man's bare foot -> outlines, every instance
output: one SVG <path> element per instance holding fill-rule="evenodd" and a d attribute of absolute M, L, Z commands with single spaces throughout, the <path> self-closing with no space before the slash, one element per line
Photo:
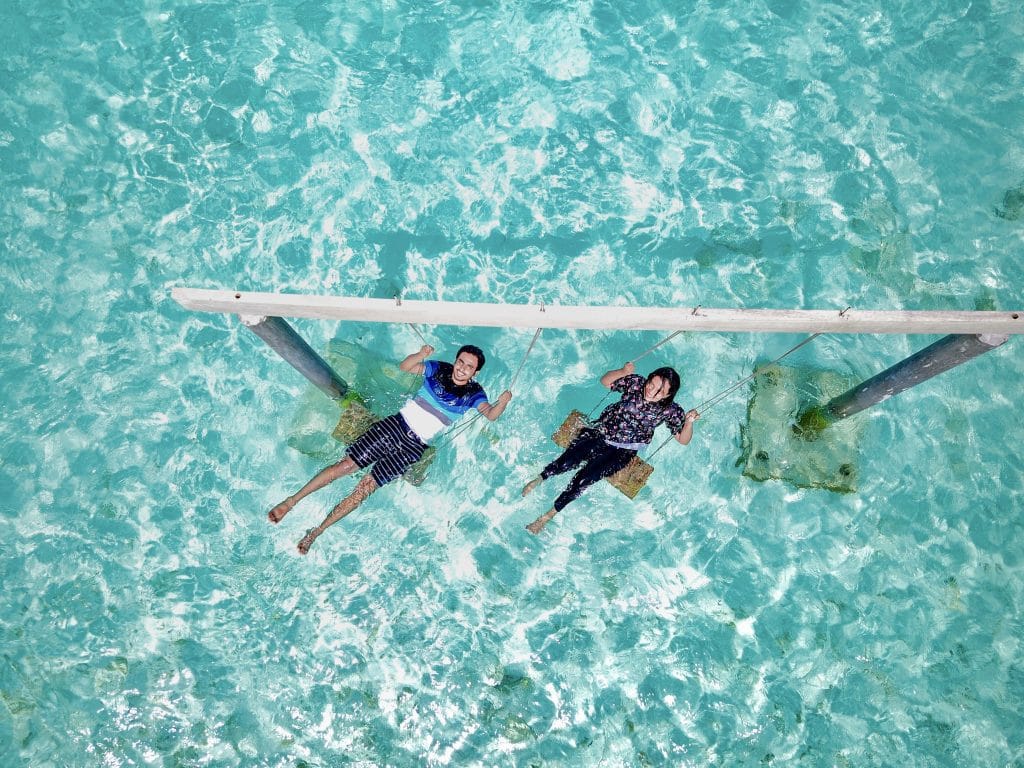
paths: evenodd
<path fill-rule="evenodd" d="M 310 529 L 300 541 L 297 547 L 300 554 L 306 555 L 314 542 L 318 536 L 315 529 Z"/>
<path fill-rule="evenodd" d="M 538 476 L 529 482 L 523 487 L 522 492 L 522 496 L 525 497 L 538 487 L 543 481 L 543 478 Z"/>
<path fill-rule="evenodd" d="M 273 523 L 278 523 L 291 511 L 294 505 L 289 498 L 272 508 L 268 514 L 268 519 Z"/>

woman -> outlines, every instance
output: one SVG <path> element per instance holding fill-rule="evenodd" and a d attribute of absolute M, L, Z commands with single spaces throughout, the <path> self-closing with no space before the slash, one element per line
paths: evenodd
<path fill-rule="evenodd" d="M 633 363 L 626 363 L 622 368 L 606 372 L 601 378 L 602 385 L 622 394 L 621 400 L 605 409 L 594 426 L 584 428 L 560 456 L 543 469 L 542 473 L 527 484 L 522 491 L 524 498 L 546 479 L 583 465 L 566 488 L 556 499 L 552 508 L 526 527 L 531 533 L 538 534 L 553 517 L 589 486 L 627 466 L 637 451 L 650 443 L 657 425 L 665 422 L 679 444 L 688 445 L 692 437 L 693 423 L 700 417 L 696 410 L 685 411 L 673 401 L 680 386 L 680 375 L 671 367 L 658 368 L 646 378 L 636 374 Z"/>

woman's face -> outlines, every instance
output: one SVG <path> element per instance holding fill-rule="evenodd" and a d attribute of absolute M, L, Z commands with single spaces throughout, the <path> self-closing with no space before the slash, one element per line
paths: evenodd
<path fill-rule="evenodd" d="M 645 383 L 644 392 L 644 399 L 649 402 L 655 402 L 663 399 L 669 395 L 670 387 L 669 381 L 659 376 L 653 376 Z"/>

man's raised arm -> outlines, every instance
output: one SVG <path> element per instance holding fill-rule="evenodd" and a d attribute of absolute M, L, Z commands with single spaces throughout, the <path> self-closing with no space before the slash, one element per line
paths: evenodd
<path fill-rule="evenodd" d="M 482 403 L 478 406 L 478 411 L 491 421 L 495 421 L 504 411 L 512 397 L 512 392 L 506 389 L 497 399 L 496 404 Z"/>
<path fill-rule="evenodd" d="M 422 374 L 424 371 L 424 361 L 434 352 L 434 348 L 428 345 L 424 345 L 418 352 L 409 355 L 403 359 L 399 366 L 400 370 L 407 373 Z"/>

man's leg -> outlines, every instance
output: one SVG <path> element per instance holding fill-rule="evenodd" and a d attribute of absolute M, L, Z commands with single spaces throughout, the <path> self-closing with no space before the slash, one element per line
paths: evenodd
<path fill-rule="evenodd" d="M 301 554 L 305 555 L 318 537 L 329 527 L 343 518 L 355 509 L 373 493 L 379 486 L 372 474 L 367 474 L 358 482 L 352 492 L 333 509 L 319 526 L 310 529 L 298 544 L 298 549 Z"/>
<path fill-rule="evenodd" d="M 372 424 L 367 431 L 350 445 L 343 460 L 324 469 L 313 478 L 298 492 L 281 503 L 271 510 L 267 517 L 276 524 L 304 497 L 339 478 L 351 474 L 362 466 L 367 466 L 371 463 L 387 455 L 391 448 L 390 440 L 393 433 L 393 427 L 389 426 L 394 417 L 392 416 Z"/>
<path fill-rule="evenodd" d="M 274 507 L 268 514 L 269 520 L 274 523 L 280 522 L 297 503 L 308 495 L 338 479 L 350 474 L 359 468 L 353 459 L 346 455 L 341 461 L 327 467 L 322 470 L 297 492 Z"/>

